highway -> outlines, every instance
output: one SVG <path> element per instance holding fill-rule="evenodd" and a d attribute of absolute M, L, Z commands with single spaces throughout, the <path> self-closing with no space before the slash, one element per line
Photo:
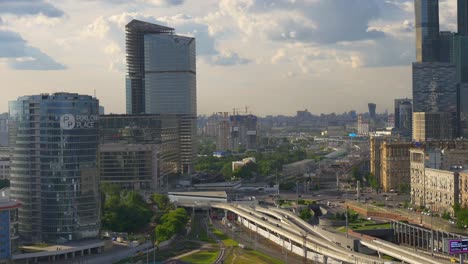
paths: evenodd
<path fill-rule="evenodd" d="M 288 239 L 287 242 L 281 238 L 279 239 L 284 243 L 288 243 L 290 241 L 298 245 L 306 246 L 304 247 L 309 251 L 315 252 L 323 256 L 328 256 L 329 258 L 328 263 L 340 263 L 336 261 L 341 261 L 347 263 L 359 263 L 380 264 L 384 264 L 385 261 L 376 257 L 366 255 L 350 251 L 335 245 L 330 245 L 330 242 L 318 237 L 314 237 L 304 232 L 301 234 L 297 234 L 297 231 L 291 229 L 283 226 L 270 223 L 271 219 L 266 217 L 262 218 L 253 214 L 255 211 L 249 207 L 238 205 L 238 206 L 227 204 L 212 204 L 211 207 L 227 210 L 234 213 L 250 222 L 255 224 L 256 231 L 260 228 L 267 231 L 272 236 L 278 237 L 278 235 Z"/>
<path fill-rule="evenodd" d="M 347 263 L 386 263 L 385 260 L 372 256 L 350 251 L 347 249 L 337 245 L 323 234 L 318 227 L 312 226 L 291 212 L 273 207 L 256 207 L 252 208 L 244 205 L 228 204 L 212 204 L 211 207 L 216 208 L 223 209 L 234 213 L 241 217 L 241 223 L 245 219 L 249 223 L 244 225 L 257 232 L 263 232 L 257 228 L 260 228 L 267 231 L 267 235 L 272 240 L 281 243 L 290 245 L 292 250 L 295 247 L 297 254 L 301 255 L 301 252 L 296 247 L 302 248 L 302 255 L 304 257 L 303 248 L 307 248 L 308 259 L 310 253 L 315 252 L 329 258 L 327 263 L 332 263 L 337 261 L 341 261 Z M 379 252 L 400 259 L 406 263 L 423 264 L 443 264 L 451 262 L 443 260 L 435 259 L 422 255 L 416 255 L 412 252 L 402 247 L 382 240 L 376 239 L 360 238 L 361 244 Z"/>

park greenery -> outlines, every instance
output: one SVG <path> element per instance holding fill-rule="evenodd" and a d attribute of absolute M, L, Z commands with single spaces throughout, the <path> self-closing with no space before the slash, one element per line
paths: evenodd
<path fill-rule="evenodd" d="M 104 201 L 102 222 L 103 228 L 118 232 L 136 232 L 145 228 L 149 223 L 153 214 L 141 195 L 137 192 L 132 191 L 128 192 L 121 190 L 117 187 L 108 185 L 103 187 L 103 199 Z"/>
<path fill-rule="evenodd" d="M 255 175 L 266 176 L 271 175 L 282 170 L 283 164 L 287 164 L 302 160 L 310 157 L 314 158 L 315 156 L 309 156 L 305 150 L 288 143 L 283 143 L 272 153 L 249 152 L 241 154 L 219 158 L 208 155 L 200 157 L 196 160 L 195 169 L 198 171 L 202 171 L 210 173 L 220 173 L 224 175 L 226 179 L 230 179 L 233 177 L 244 179 L 249 179 Z M 232 162 L 240 160 L 247 157 L 255 157 L 257 163 L 249 163 L 245 166 L 232 172 Z"/>
<path fill-rule="evenodd" d="M 468 226 L 468 208 L 466 207 L 461 207 L 459 203 L 457 203 L 453 206 L 454 210 L 455 216 L 457 220 L 456 223 L 458 228 L 463 228 L 467 226 Z"/>
<path fill-rule="evenodd" d="M 159 224 L 156 226 L 155 231 L 156 241 L 159 243 L 170 239 L 172 236 L 180 233 L 184 230 L 189 218 L 188 214 L 184 208 L 177 208 L 179 209 L 171 210 L 165 214 L 160 217 Z"/>

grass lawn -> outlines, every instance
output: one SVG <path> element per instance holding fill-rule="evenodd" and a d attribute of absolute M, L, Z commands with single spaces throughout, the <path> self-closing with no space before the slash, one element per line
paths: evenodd
<path fill-rule="evenodd" d="M 354 230 L 367 230 L 384 229 L 390 229 L 391 227 L 391 223 L 384 223 L 380 224 L 370 224 L 353 227 L 351 228 Z"/>
<path fill-rule="evenodd" d="M 214 235 L 215 234 L 218 238 L 219 239 L 224 243 L 225 247 L 236 247 L 238 246 L 238 242 L 230 238 L 226 235 L 220 230 L 216 229 L 212 230 L 212 231 Z"/>
<path fill-rule="evenodd" d="M 182 258 L 181 260 L 188 263 L 199 264 L 213 263 L 216 259 L 219 253 L 218 251 L 202 251 L 198 252 Z"/>
<path fill-rule="evenodd" d="M 238 248 L 234 248 L 232 252 L 230 252 L 225 260 L 225 264 L 249 264 L 253 263 L 258 264 L 282 264 L 285 263 L 281 261 L 273 258 L 257 251 L 251 250 L 246 250 Z"/>

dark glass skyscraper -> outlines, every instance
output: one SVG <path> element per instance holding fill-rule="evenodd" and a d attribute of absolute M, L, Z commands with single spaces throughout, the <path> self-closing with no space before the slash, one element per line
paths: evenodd
<path fill-rule="evenodd" d="M 369 117 L 371 120 L 375 120 L 376 116 L 376 104 L 372 103 L 368 103 Z"/>
<path fill-rule="evenodd" d="M 145 63 L 144 40 L 146 34 L 173 34 L 174 29 L 158 25 L 136 20 L 133 20 L 126 25 L 126 39 L 127 67 L 126 90 L 126 103 L 127 113 L 132 114 L 138 114 L 145 113 L 145 88 L 144 84 L 145 76 Z"/>
<path fill-rule="evenodd" d="M 126 84 L 127 94 L 127 114 L 188 114 L 196 116 L 196 61 L 195 38 L 180 36 L 173 34 L 174 29 L 133 19 L 126 27 L 126 41 L 128 72 Z"/>
<path fill-rule="evenodd" d="M 416 54 L 418 62 L 428 62 L 439 61 L 440 46 L 439 33 L 439 0 L 415 0 L 415 14 L 416 22 L 415 20 L 416 34 Z"/>
<path fill-rule="evenodd" d="M 458 32 L 459 34 L 464 36 L 468 36 L 468 1 L 466 0 L 458 0 L 457 4 L 458 16 Z"/>
<path fill-rule="evenodd" d="M 182 115 L 180 133 L 180 141 L 182 173 L 190 173 L 193 167 L 194 147 L 194 139 L 196 135 L 196 119 L 197 115 L 196 96 L 196 54 L 195 39 L 191 37 L 179 36 L 173 33 L 174 29 L 133 19 L 126 27 L 126 42 L 128 73 L 126 83 L 127 114 L 175 114 Z"/>
<path fill-rule="evenodd" d="M 55 93 L 21 97 L 9 104 L 10 117 L 9 132 L 12 151 L 11 164 L 11 198 L 19 201 L 22 205 L 19 211 L 19 231 L 21 238 L 25 241 L 37 242 L 46 241 L 54 242 L 58 241 L 97 237 L 100 227 L 100 199 L 98 187 L 97 160 L 97 152 L 99 140 L 98 133 L 98 113 L 99 107 L 98 100 L 90 96 L 66 93 Z"/>
<path fill-rule="evenodd" d="M 412 104 L 412 99 L 404 98 L 406 99 L 395 99 L 394 102 L 394 108 L 395 124 L 395 128 L 400 128 L 400 122 L 399 118 L 400 114 L 400 105 L 407 102 L 411 104 Z"/>
<path fill-rule="evenodd" d="M 440 40 L 440 44 L 439 59 L 440 62 L 450 63 L 452 59 L 453 53 L 453 43 L 454 33 L 449 31 L 442 31 L 439 36 Z"/>

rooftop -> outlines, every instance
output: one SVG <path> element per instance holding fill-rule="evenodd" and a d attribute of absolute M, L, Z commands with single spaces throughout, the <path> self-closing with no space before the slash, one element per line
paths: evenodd
<path fill-rule="evenodd" d="M 126 29 L 128 30 L 132 30 L 141 31 L 147 33 L 173 33 L 174 29 L 169 27 L 164 26 L 151 23 L 134 19 L 126 25 Z"/>

